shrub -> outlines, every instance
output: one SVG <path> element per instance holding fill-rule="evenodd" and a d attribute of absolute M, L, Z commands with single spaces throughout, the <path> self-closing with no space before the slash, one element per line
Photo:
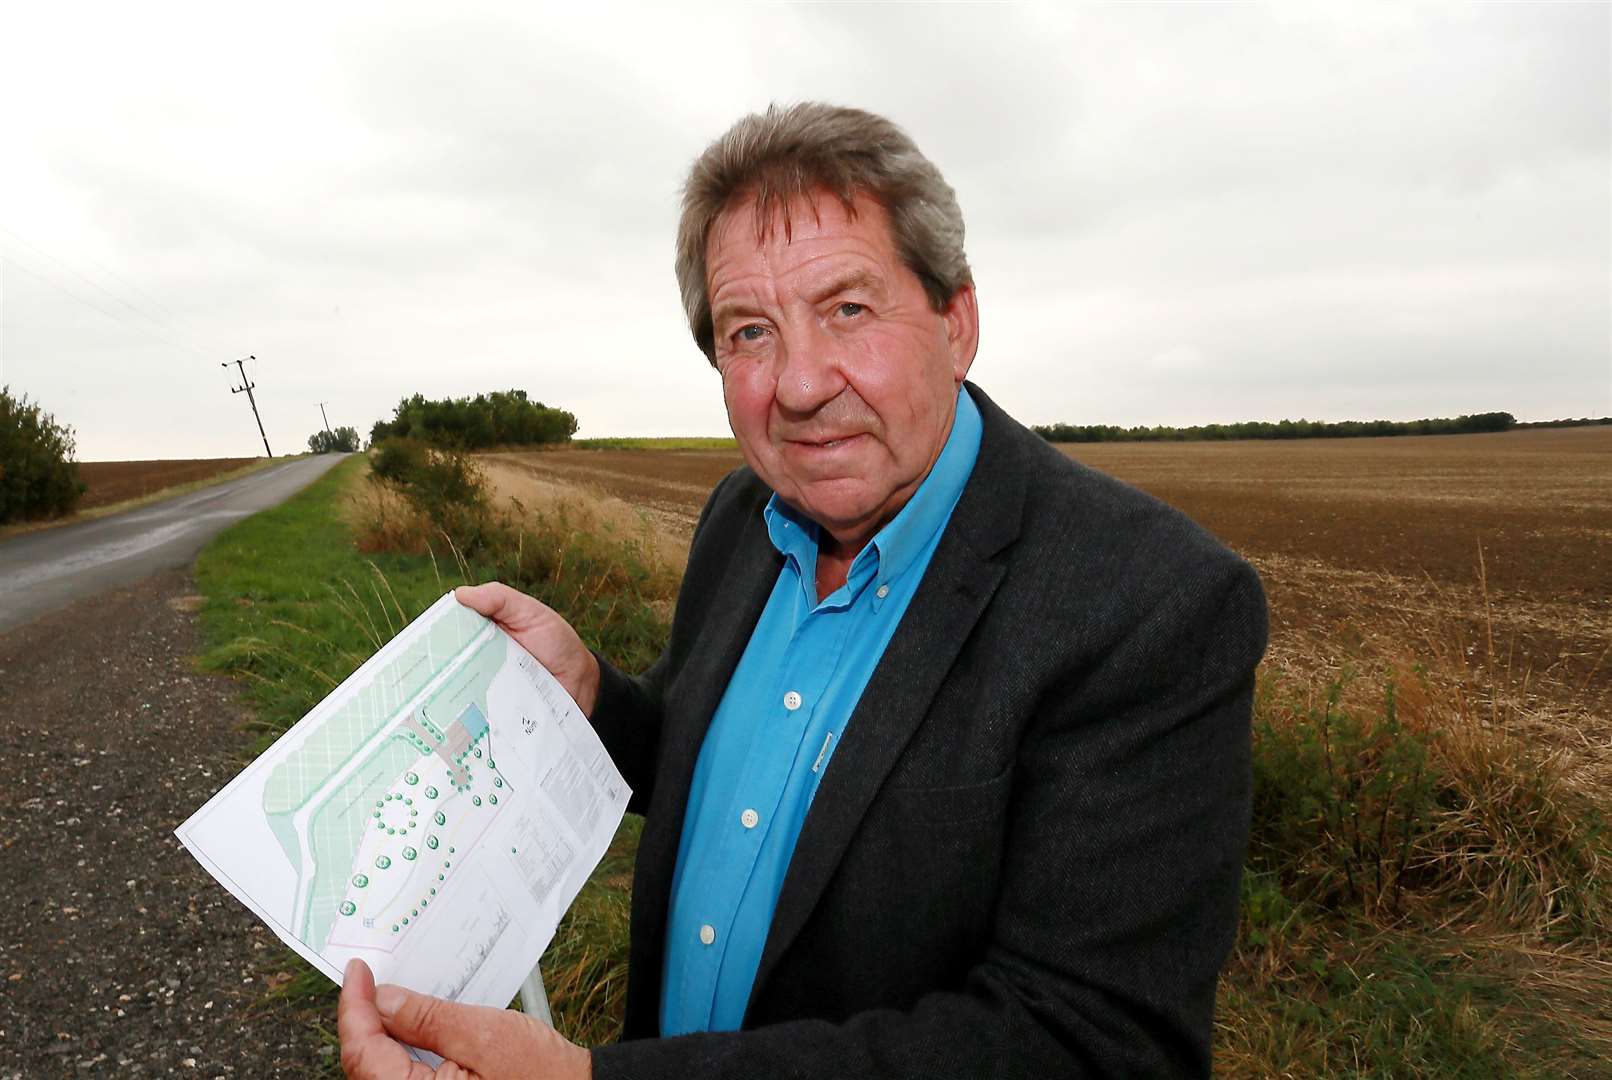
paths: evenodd
<path fill-rule="evenodd" d="M 406 486 L 424 467 L 429 455 L 429 447 L 420 441 L 403 437 L 389 437 L 375 443 L 372 448 L 370 465 L 373 476 L 400 486 Z"/>
<path fill-rule="evenodd" d="M 392 514 L 386 526 L 387 543 L 376 544 L 373 528 L 367 546 L 371 550 L 393 549 L 424 553 L 440 538 L 453 546 L 461 557 L 478 557 L 498 541 L 497 528 L 489 512 L 488 499 L 480 471 L 469 457 L 457 451 L 436 449 L 413 439 L 393 438 L 383 441 L 371 456 L 371 480 L 402 496 L 414 512 L 414 516 Z M 375 524 L 388 513 L 383 500 L 377 503 L 370 523 Z"/>
<path fill-rule="evenodd" d="M 1457 917 L 1515 927 L 1594 933 L 1612 917 L 1607 840 L 1599 816 L 1545 755 L 1475 710 L 1463 686 L 1424 671 L 1388 676 L 1376 695 L 1347 674 L 1315 698 L 1296 700 L 1265 686 L 1256 707 L 1253 824 L 1249 865 L 1256 874 L 1269 873 L 1285 895 L 1333 913 L 1396 919 L 1418 901 L 1441 920 Z"/>
<path fill-rule="evenodd" d="M 0 387 L 0 523 L 62 514 L 73 510 L 84 490 L 74 459 L 76 448 L 72 428 L 57 423 L 54 418 L 25 396 L 15 398 L 6 387 Z"/>

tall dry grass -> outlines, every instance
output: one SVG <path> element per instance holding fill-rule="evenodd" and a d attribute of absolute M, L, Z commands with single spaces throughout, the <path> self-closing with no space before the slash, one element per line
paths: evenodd
<path fill-rule="evenodd" d="M 1460 619 L 1405 634 L 1377 634 L 1378 650 L 1361 653 L 1323 684 L 1265 672 L 1255 709 L 1255 805 L 1239 937 L 1223 983 L 1217 1022 L 1217 1071 L 1226 1076 L 1593 1076 L 1612 1052 L 1612 847 L 1605 822 L 1605 793 L 1584 784 L 1567 740 L 1541 740 L 1529 703 L 1532 672 L 1512 667 L 1509 650 L 1486 618 L 1475 637 Z M 1420 646 L 1411 660 L 1402 643 L 1415 637 Z M 1487 596 L 1480 554 L 1478 584 Z"/>

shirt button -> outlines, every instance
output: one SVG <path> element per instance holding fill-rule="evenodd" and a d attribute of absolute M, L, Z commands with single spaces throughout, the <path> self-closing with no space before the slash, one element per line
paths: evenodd
<path fill-rule="evenodd" d="M 759 816 L 756 810 L 746 808 L 741 815 L 741 822 L 745 829 L 753 829 L 759 822 Z"/>
<path fill-rule="evenodd" d="M 798 692 L 791 690 L 784 695 L 783 699 L 783 703 L 786 710 L 793 711 L 799 709 L 802 704 L 802 697 Z"/>
<path fill-rule="evenodd" d="M 876 591 L 876 598 L 883 599 L 888 596 L 890 590 L 888 585 L 880 585 Z"/>
<path fill-rule="evenodd" d="M 714 927 L 709 924 L 701 925 L 699 933 L 700 940 L 704 945 L 709 946 L 713 944 L 716 936 Z"/>

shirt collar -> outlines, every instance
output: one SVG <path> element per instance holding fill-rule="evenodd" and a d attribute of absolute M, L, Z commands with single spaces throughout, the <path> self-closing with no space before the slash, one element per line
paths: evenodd
<path fill-rule="evenodd" d="M 898 514 L 879 531 L 854 561 L 849 576 L 855 581 L 869 562 L 877 563 L 877 580 L 882 586 L 900 577 L 948 521 L 977 460 L 982 430 L 981 416 L 970 395 L 960 388 L 951 431 L 931 471 Z M 794 559 L 803 578 L 814 578 L 820 526 L 782 501 L 775 492 L 762 511 L 772 544 L 781 554 Z"/>

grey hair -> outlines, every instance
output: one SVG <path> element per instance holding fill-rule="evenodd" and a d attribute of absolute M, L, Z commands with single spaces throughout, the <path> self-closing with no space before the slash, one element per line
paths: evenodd
<path fill-rule="evenodd" d="M 706 248 L 711 227 L 725 210 L 753 196 L 758 242 L 779 218 L 788 238 L 790 204 L 801 198 L 813 202 L 822 192 L 834 196 L 854 216 L 853 199 L 859 194 L 880 203 L 888 216 L 897 254 L 919 279 L 934 310 L 942 311 L 960 288 L 974 283 L 964 250 L 964 223 L 953 189 L 903 130 L 887 119 L 862 110 L 808 102 L 746 115 L 707 148 L 692 165 L 684 190 L 676 244 L 675 270 L 686 317 L 695 342 L 715 364 L 714 330 L 706 276 Z"/>

